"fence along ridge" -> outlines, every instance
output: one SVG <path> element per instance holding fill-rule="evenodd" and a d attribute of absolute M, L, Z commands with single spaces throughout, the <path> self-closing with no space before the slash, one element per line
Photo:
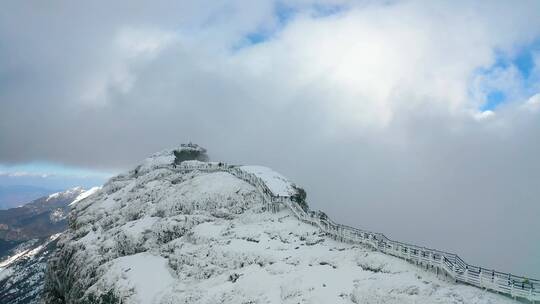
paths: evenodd
<path fill-rule="evenodd" d="M 521 298 L 535 303 L 540 300 L 540 280 L 510 274 L 469 264 L 456 254 L 393 240 L 381 233 L 373 232 L 337 223 L 332 220 L 322 211 L 305 210 L 294 201 L 291 196 L 280 196 L 274 194 L 261 178 L 252 173 L 243 170 L 238 166 L 221 163 L 204 163 L 200 164 L 173 165 L 173 169 L 177 171 L 222 171 L 227 172 L 249 183 L 260 191 L 266 203 L 266 210 L 275 212 L 279 210 L 279 205 L 283 205 L 292 211 L 293 215 L 302 221 L 318 227 L 325 233 L 337 240 L 363 244 L 368 245 L 386 254 L 401 258 L 425 267 L 435 269 L 436 273 L 444 272 L 458 282 L 505 294 L 514 298 Z M 171 169 L 171 165 L 160 165 L 155 168 Z"/>

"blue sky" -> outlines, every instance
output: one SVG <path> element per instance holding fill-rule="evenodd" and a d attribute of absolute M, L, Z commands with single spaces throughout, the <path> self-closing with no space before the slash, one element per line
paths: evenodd
<path fill-rule="evenodd" d="M 540 54 L 540 39 L 537 39 L 529 44 L 518 48 L 518 51 L 512 55 L 497 52 L 496 61 L 492 66 L 486 69 L 482 69 L 481 73 L 489 77 L 490 74 L 506 69 L 513 68 L 517 69 L 519 78 L 517 81 L 526 97 L 529 95 L 534 95 L 538 87 L 538 75 L 533 75 L 532 73 L 535 67 L 534 58 L 535 54 Z M 485 102 L 480 106 L 480 111 L 494 111 L 500 106 L 512 100 L 509 100 L 510 94 L 504 88 L 492 87 L 485 94 Z"/>
<path fill-rule="evenodd" d="M 504 92 L 503 91 L 495 90 L 491 90 L 486 96 L 486 101 L 480 108 L 481 112 L 488 111 L 492 111 L 496 109 L 499 105 L 503 104 L 506 100 L 506 96 Z"/>
<path fill-rule="evenodd" d="M 337 14 L 346 10 L 347 8 L 343 5 L 339 5 L 318 3 L 312 4 L 307 7 L 299 7 L 290 5 L 285 2 L 279 1 L 274 4 L 274 9 L 273 13 L 275 22 L 271 27 L 260 27 L 251 32 L 248 33 L 243 37 L 242 42 L 239 47 L 235 47 L 234 49 L 255 45 L 269 40 L 283 29 L 300 13 L 309 12 L 310 16 L 314 18 L 322 18 Z"/>
<path fill-rule="evenodd" d="M 286 26 L 289 21 L 298 13 L 298 9 L 294 7 L 288 5 L 282 2 L 277 2 L 274 6 L 274 15 L 275 23 L 270 26 L 262 26 L 258 28 L 253 31 L 248 33 L 243 37 L 242 41 L 239 46 L 233 49 L 237 49 L 262 43 L 270 39 Z"/>

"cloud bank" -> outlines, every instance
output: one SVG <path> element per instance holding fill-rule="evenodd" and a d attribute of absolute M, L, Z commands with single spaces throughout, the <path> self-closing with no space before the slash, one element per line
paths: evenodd
<path fill-rule="evenodd" d="M 423 2 L 417 1 L 299 1 L 246 3 L 242 1 L 155 2 L 71 3 L 56 0 L 50 3 L 7 1 L 0 18 L 0 163 L 48 161 L 109 171 L 128 168 L 155 151 L 191 140 L 208 148 L 212 158 L 238 163 L 267 164 L 306 187 L 312 206 L 326 210 L 340 221 L 382 232 L 394 238 L 458 252 L 469 261 L 498 269 L 540 276 L 540 211 L 539 198 L 540 112 L 540 2 L 474 1 Z"/>

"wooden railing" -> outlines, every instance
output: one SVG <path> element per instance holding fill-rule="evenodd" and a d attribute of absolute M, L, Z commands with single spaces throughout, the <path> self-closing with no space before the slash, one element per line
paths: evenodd
<path fill-rule="evenodd" d="M 191 171 L 195 170 L 209 172 L 222 171 L 227 172 L 247 182 L 260 191 L 264 199 L 267 210 L 276 211 L 281 204 L 291 210 L 295 217 L 302 221 L 318 227 L 326 234 L 340 241 L 364 244 L 389 255 L 395 256 L 432 269 L 438 272 L 444 272 L 456 281 L 478 287 L 508 295 L 514 298 L 521 298 L 533 302 L 540 301 L 540 280 L 518 276 L 468 264 L 455 254 L 396 241 L 390 239 L 383 234 L 364 230 L 336 223 L 320 211 L 305 210 L 289 196 L 280 196 L 273 193 L 261 178 L 236 166 L 222 163 L 204 163 L 198 164 L 180 165 L 172 168 L 177 171 Z M 160 166 L 170 170 L 172 166 Z"/>

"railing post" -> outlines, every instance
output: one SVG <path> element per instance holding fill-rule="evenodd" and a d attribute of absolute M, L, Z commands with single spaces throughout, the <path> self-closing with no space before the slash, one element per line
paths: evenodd
<path fill-rule="evenodd" d="M 455 261 L 452 265 L 452 272 L 456 280 L 457 283 L 457 277 L 455 267 Z"/>
<path fill-rule="evenodd" d="M 512 281 L 511 280 L 511 274 L 509 274 L 508 277 L 508 283 L 510 286 L 510 293 L 511 297 L 514 297 L 515 299 L 514 292 L 514 285 Z"/>
<path fill-rule="evenodd" d="M 479 272 L 478 277 L 479 275 L 479 281 L 480 287 L 483 287 L 482 276 L 482 269 L 483 268 L 479 267 Z"/>

